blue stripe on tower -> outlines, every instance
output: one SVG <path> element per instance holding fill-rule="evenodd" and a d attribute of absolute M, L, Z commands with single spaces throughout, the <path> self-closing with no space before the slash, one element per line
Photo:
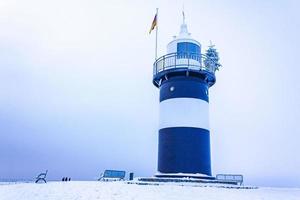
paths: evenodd
<path fill-rule="evenodd" d="M 175 77 L 165 81 L 164 81 L 160 88 L 160 119 L 159 142 L 158 171 L 161 173 L 199 173 L 209 175 L 211 175 L 210 154 L 210 139 L 208 117 L 208 86 L 202 79 L 191 77 Z"/>
<path fill-rule="evenodd" d="M 159 157 L 158 168 L 161 173 L 199 173 L 209 175 L 211 175 L 210 156 L 210 140 L 209 131 L 205 129 L 197 128 L 179 127 L 174 128 L 165 128 L 159 130 Z"/>
<path fill-rule="evenodd" d="M 198 78 L 190 77 L 175 77 L 167 81 L 163 82 L 163 83 L 160 87 L 160 102 L 161 102 L 167 99 L 176 98 L 180 97 L 195 98 L 203 100 L 207 102 L 209 102 L 208 97 L 208 88 L 207 83 L 206 83 L 202 80 Z M 171 86 L 174 90 L 172 91 Z"/>

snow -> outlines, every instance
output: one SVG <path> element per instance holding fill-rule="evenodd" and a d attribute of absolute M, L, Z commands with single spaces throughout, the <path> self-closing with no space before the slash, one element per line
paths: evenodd
<path fill-rule="evenodd" d="M 156 176 L 157 174 L 158 176 L 165 175 L 176 177 L 212 177 L 205 174 L 197 173 L 164 173 L 158 172 L 154 175 Z"/>
<path fill-rule="evenodd" d="M 300 189 L 292 188 L 270 188 L 248 189 L 231 189 L 211 187 L 201 187 L 181 186 L 172 184 L 154 185 L 147 185 L 127 184 L 127 182 L 107 182 L 85 181 L 73 181 L 69 182 L 49 182 L 46 184 L 22 183 L 2 185 L 0 183 L 0 200 L 62 200 L 85 200 L 90 199 L 113 200 L 160 200 L 183 200 L 187 199 L 224 200 L 236 199 L 249 200 L 280 200 L 284 199 L 293 200 L 300 200 Z"/>

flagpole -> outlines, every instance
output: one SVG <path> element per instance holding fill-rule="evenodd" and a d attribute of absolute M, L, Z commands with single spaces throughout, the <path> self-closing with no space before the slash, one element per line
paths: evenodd
<path fill-rule="evenodd" d="M 156 8 L 156 34 L 155 49 L 155 61 L 157 58 L 157 48 L 158 34 L 158 8 Z"/>

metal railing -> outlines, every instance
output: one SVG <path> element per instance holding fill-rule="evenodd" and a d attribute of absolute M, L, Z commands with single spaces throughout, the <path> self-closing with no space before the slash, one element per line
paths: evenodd
<path fill-rule="evenodd" d="M 216 177 L 217 180 L 224 181 L 233 182 L 237 184 L 238 182 L 241 186 L 243 183 L 243 175 L 237 174 L 217 174 Z"/>
<path fill-rule="evenodd" d="M 200 54 L 182 53 L 170 53 L 172 54 L 167 54 L 159 58 L 154 62 L 153 67 L 153 76 L 155 76 L 161 72 L 172 69 L 185 69 L 197 71 L 207 71 L 214 74 L 215 70 L 215 67 L 205 66 L 204 62 L 206 59 L 205 55 Z"/>

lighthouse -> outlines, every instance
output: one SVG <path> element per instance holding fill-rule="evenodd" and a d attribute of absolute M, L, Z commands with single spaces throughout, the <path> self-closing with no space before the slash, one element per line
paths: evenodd
<path fill-rule="evenodd" d="M 153 83 L 159 90 L 159 125 L 158 136 L 159 140 L 158 145 L 158 171 L 155 177 L 200 177 L 207 178 L 211 177 L 210 133 L 209 122 L 209 88 L 213 86 L 216 81 L 215 72 L 220 67 L 218 53 L 212 44 L 203 55 L 201 52 L 201 45 L 197 40 L 193 39 L 188 31 L 186 22 L 183 20 L 178 37 L 174 36 L 173 40 L 167 45 L 167 53 L 154 61 L 153 68 Z"/>

